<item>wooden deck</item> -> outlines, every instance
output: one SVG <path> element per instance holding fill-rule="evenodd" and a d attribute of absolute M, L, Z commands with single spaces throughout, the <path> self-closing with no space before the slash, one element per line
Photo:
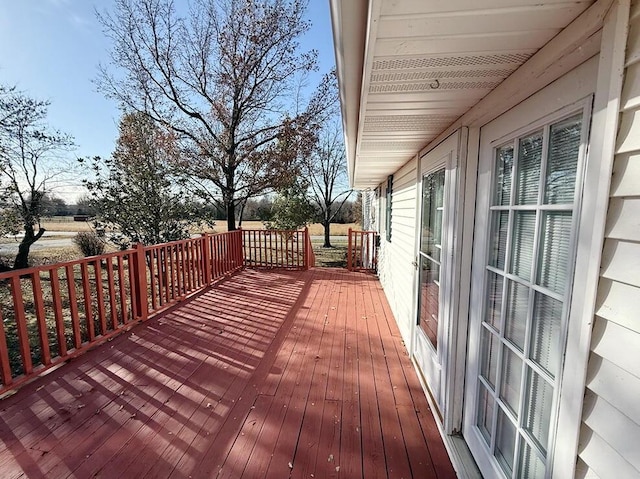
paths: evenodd
<path fill-rule="evenodd" d="M 14 396 L 0 401 L 0 478 L 127 477 L 330 478 L 435 478 L 455 476 L 427 402 L 401 340 L 379 282 L 372 275 L 320 268 L 304 272 L 245 270 L 22 388 Z"/>

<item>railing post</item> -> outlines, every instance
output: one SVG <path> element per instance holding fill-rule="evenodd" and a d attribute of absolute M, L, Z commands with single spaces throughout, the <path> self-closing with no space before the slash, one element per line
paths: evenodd
<path fill-rule="evenodd" d="M 348 240 L 347 261 L 347 269 L 352 272 L 352 228 L 348 228 Z"/>
<path fill-rule="evenodd" d="M 236 269 L 242 268 L 244 266 L 243 249 L 243 233 L 242 228 L 238 228 L 237 237 L 235 243 L 236 247 L 235 252 L 235 264 Z"/>
<path fill-rule="evenodd" d="M 211 249 L 208 232 L 207 234 L 206 232 L 201 234 L 203 241 L 203 248 L 204 274 L 205 283 L 208 285 L 212 282 L 211 265 Z"/>
<path fill-rule="evenodd" d="M 304 228 L 304 267 L 305 271 L 309 269 L 309 266 L 311 262 L 311 238 L 309 238 L 309 229 L 306 225 Z"/>
<path fill-rule="evenodd" d="M 133 300 L 135 304 L 136 312 L 141 320 L 145 321 L 148 317 L 147 279 L 146 276 L 146 266 L 144 246 L 141 242 L 134 245 L 134 251 L 132 255 L 132 260 L 131 264 L 135 288 Z"/>

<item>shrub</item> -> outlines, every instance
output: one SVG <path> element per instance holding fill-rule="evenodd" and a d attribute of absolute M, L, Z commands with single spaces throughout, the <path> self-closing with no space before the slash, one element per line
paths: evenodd
<path fill-rule="evenodd" d="M 94 256 L 103 254 L 105 249 L 105 242 L 99 235 L 94 232 L 80 232 L 74 237 L 73 241 L 78 247 L 84 256 Z"/>

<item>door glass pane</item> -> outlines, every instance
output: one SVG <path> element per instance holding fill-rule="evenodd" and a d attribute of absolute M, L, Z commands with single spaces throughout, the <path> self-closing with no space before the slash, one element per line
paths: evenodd
<path fill-rule="evenodd" d="M 539 264 L 538 283 L 539 284 L 561 294 L 565 291 L 568 271 L 567 272 L 570 255 L 570 245 L 572 221 L 572 215 L 571 211 L 566 211 L 562 212 L 546 212 L 543 214 L 542 227 L 542 239 L 540 247 L 541 249 L 538 260 Z"/>
<path fill-rule="evenodd" d="M 521 139 L 519 143 L 518 162 L 518 184 L 516 202 L 518 204 L 536 204 L 538 200 L 538 196 L 542 153 L 543 135 L 541 131 L 529 136 Z"/>
<path fill-rule="evenodd" d="M 498 408 L 497 429 L 497 433 L 495 451 L 495 455 L 499 463 L 510 478 L 512 473 L 515 453 L 516 429 L 501 408 Z"/>
<path fill-rule="evenodd" d="M 445 173 L 444 168 L 434 173 L 427 175 L 423 178 L 423 212 L 421 238 L 421 251 L 437 261 L 440 261 L 440 256 L 442 240 L 442 232 L 444 189 Z"/>
<path fill-rule="evenodd" d="M 529 298 L 529 288 L 513 281 L 508 281 L 507 307 L 506 318 L 504 327 L 505 333 L 505 337 L 513 342 L 521 351 L 524 349 Z"/>
<path fill-rule="evenodd" d="M 476 418 L 477 427 L 487 446 L 487 454 L 492 455 L 508 477 L 544 477 L 548 472 L 546 459 L 556 392 L 552 378 L 557 376 L 562 354 L 562 334 L 570 285 L 574 231 L 574 206 L 581 139 L 582 115 L 576 115 L 568 119 L 551 124 L 532 134 L 514 138 L 512 144 L 495 149 L 493 181 L 487 228 L 487 252 L 485 293 L 479 343 Z"/>
<path fill-rule="evenodd" d="M 493 387 L 495 388 L 497 368 L 498 356 L 499 340 L 487 328 L 482 328 L 482 341 L 481 345 L 482 349 L 481 374 L 489 383 Z"/>
<path fill-rule="evenodd" d="M 507 238 L 509 213 L 506 211 L 494 211 L 490 214 L 492 215 L 491 238 L 490 257 L 489 264 L 499 269 L 504 270 L 505 268 L 505 257 L 507 245 Z"/>
<path fill-rule="evenodd" d="M 434 347 L 437 347 L 437 335 L 439 319 L 439 280 L 440 268 L 437 263 L 421 255 L 420 256 L 421 267 L 420 278 L 420 314 L 419 323 L 422 329 L 430 340 Z"/>
<path fill-rule="evenodd" d="M 531 345 L 531 358 L 546 370 L 553 376 L 555 376 L 559 359 L 561 323 L 563 307 L 563 303 L 540 293 L 536 293 L 532 322 Z"/>
<path fill-rule="evenodd" d="M 512 180 L 512 174 L 514 154 L 514 149 L 512 145 L 508 145 L 497 149 L 496 154 L 496 163 L 494 187 L 494 196 L 493 205 L 508 205 L 510 202 L 510 196 Z"/>
<path fill-rule="evenodd" d="M 546 452 L 549 435 L 550 420 L 553 402 L 553 387 L 548 383 L 539 375 L 531 369 L 527 368 L 528 375 L 527 382 L 527 399 L 524 420 L 526 430 L 530 432 L 533 437 L 539 444 L 542 450 Z"/>
<path fill-rule="evenodd" d="M 442 228 L 444 209 L 444 195 L 445 169 L 423 176 L 422 215 L 420 269 L 420 310 L 419 325 L 429 339 L 433 346 L 437 348 L 437 342 L 439 318 L 440 264 L 442 241 Z"/>
<path fill-rule="evenodd" d="M 521 441 L 522 444 L 520 458 L 520 472 L 519 477 L 530 479 L 544 479 L 545 475 L 545 465 L 544 463 L 533 450 L 530 446 L 523 441 Z"/>
<path fill-rule="evenodd" d="M 522 372 L 522 361 L 508 346 L 503 346 L 502 371 L 500 392 L 500 396 L 513 413 L 517 415 L 518 407 L 520 396 Z"/>
<path fill-rule="evenodd" d="M 533 257 L 533 248 L 535 236 L 535 229 L 536 211 L 514 211 L 513 242 L 512 248 L 513 252 L 511 273 L 515 274 L 526 281 L 531 281 L 531 276 Z"/>
<path fill-rule="evenodd" d="M 550 126 L 550 134 L 547 172 L 545 182 L 545 192 L 544 201 L 548 204 L 556 204 L 573 203 L 578 159 L 581 140 L 582 120 L 582 114 L 580 114 Z"/>
<path fill-rule="evenodd" d="M 494 400 L 485 387 L 481 384 L 479 387 L 480 389 L 478 405 L 478 419 L 477 424 L 488 446 L 490 443 L 491 437 L 493 434 L 493 422 Z"/>
<path fill-rule="evenodd" d="M 502 304 L 503 282 L 503 277 L 493 272 L 489 271 L 487 274 L 488 282 L 488 287 L 487 308 L 485 318 L 485 322 L 491 325 L 498 330 L 502 329 L 500 323 Z"/>

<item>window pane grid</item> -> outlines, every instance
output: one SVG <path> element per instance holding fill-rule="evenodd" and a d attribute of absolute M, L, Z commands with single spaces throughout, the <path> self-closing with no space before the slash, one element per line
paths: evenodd
<path fill-rule="evenodd" d="M 483 373 L 479 375 L 484 403 L 482 420 L 485 430 L 480 432 L 489 446 L 490 453 L 509 477 L 544 477 L 553 428 L 557 386 L 555 363 L 559 361 L 559 338 L 563 329 L 562 322 L 567 313 L 566 298 L 569 288 L 560 288 L 569 280 L 565 270 L 571 265 L 571 252 L 576 229 L 575 206 L 575 182 L 582 168 L 579 158 L 584 155 L 583 138 L 586 130 L 581 114 L 549 124 L 535 132 L 520 136 L 496 149 L 491 204 L 489 208 L 489 255 L 487 259 L 482 329 Z M 560 319 L 556 318 L 558 309 L 562 309 Z"/>
<path fill-rule="evenodd" d="M 530 204 L 526 205 L 511 205 L 491 206 L 489 211 L 512 211 L 510 210 L 519 211 L 539 211 L 573 211 L 573 204 L 568 204 L 546 204 L 534 205 Z"/>
<path fill-rule="evenodd" d="M 486 268 L 489 272 L 498 274 L 498 275 L 502 276 L 508 280 L 519 283 L 540 293 L 559 301 L 564 301 L 564 294 L 556 292 L 550 289 L 540 285 L 525 280 L 515 275 L 508 273 L 503 272 L 503 271 L 489 265 Z"/>

